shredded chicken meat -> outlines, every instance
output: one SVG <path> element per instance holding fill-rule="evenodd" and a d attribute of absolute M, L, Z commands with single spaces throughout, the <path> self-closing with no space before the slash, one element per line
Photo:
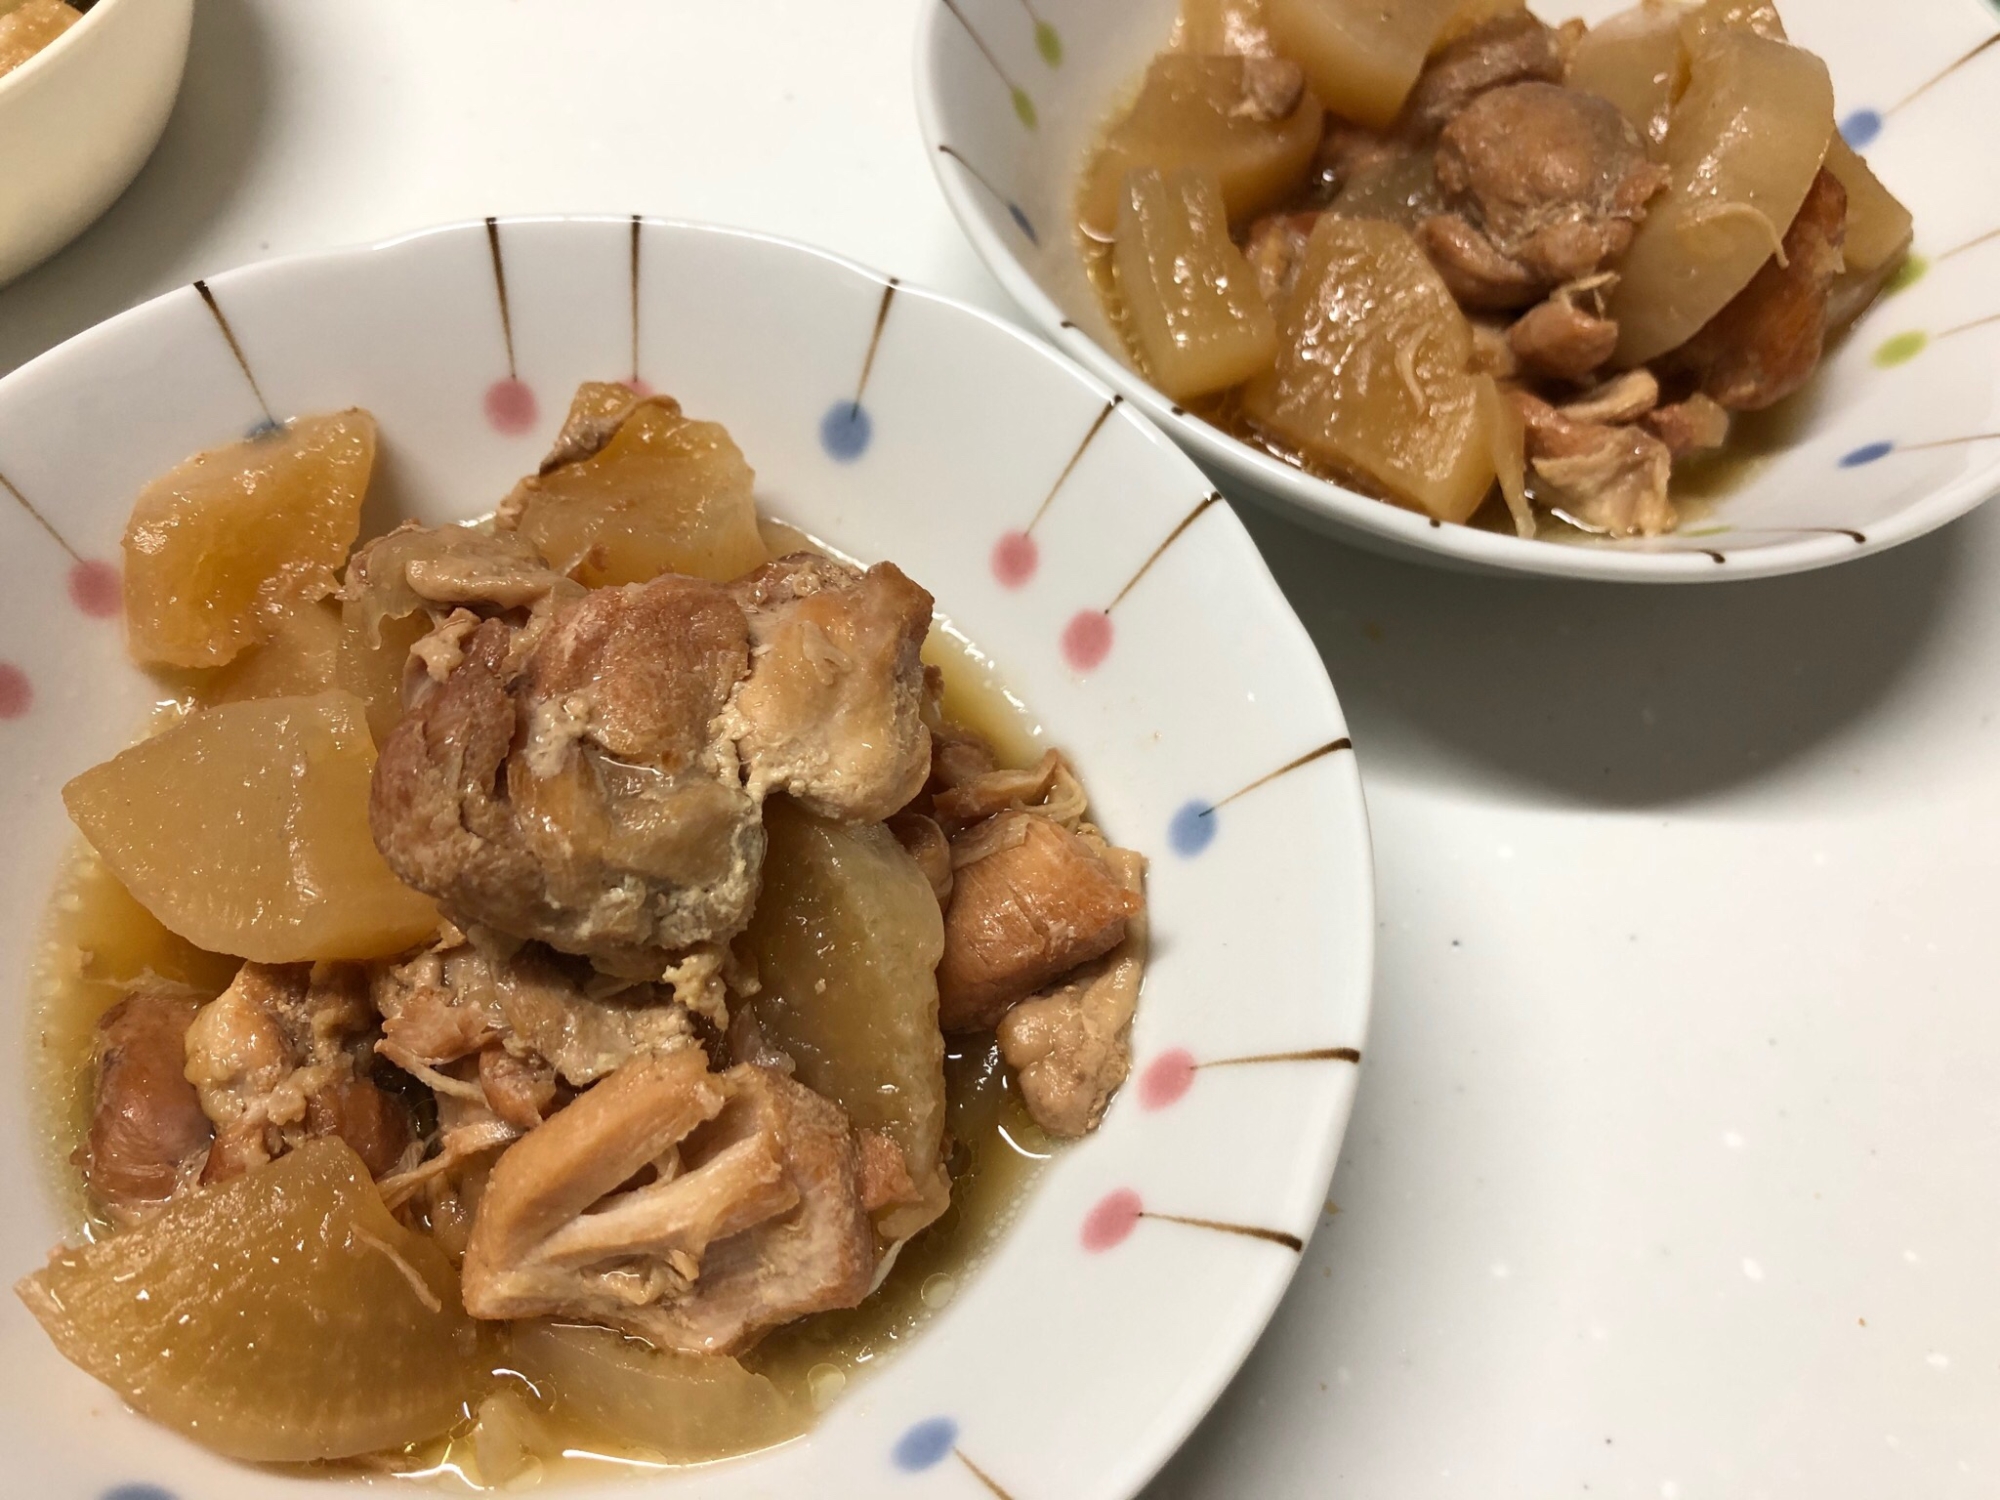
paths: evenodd
<path fill-rule="evenodd" d="M 486 1183 L 465 1255 L 462 1283 L 468 1311 L 488 1319 L 552 1314 L 603 1322 L 637 1333 L 662 1347 L 713 1354 L 741 1349 L 762 1330 L 809 1313 L 857 1304 L 871 1288 L 877 1252 L 861 1189 L 861 1152 L 841 1111 L 779 1073 L 747 1065 L 714 1075 L 699 1048 L 629 1063 L 502 1154 Z"/>
<path fill-rule="evenodd" d="M 378 1178 L 395 1168 L 410 1141 L 408 1111 L 370 1078 L 367 1061 L 376 1023 L 364 973 L 357 965 L 329 963 L 274 966 L 246 962 L 228 989 L 201 1008 L 185 1031 L 185 1074 L 216 1134 L 202 1172 L 202 1181 L 222 1181 L 261 1165 L 311 1137 L 336 1136 L 347 1142 Z"/>

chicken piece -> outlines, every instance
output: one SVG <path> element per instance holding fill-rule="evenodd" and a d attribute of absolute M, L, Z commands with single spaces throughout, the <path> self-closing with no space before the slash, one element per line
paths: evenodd
<path fill-rule="evenodd" d="M 459 526 L 424 527 L 415 522 L 407 522 L 359 547 L 349 561 L 341 593 L 345 617 L 366 632 L 370 646 L 381 645 L 381 622 L 425 611 L 437 623 L 462 606 L 482 615 L 529 608 L 548 596 L 579 597 L 580 587 L 549 568 L 533 546 L 516 534 Z"/>
<path fill-rule="evenodd" d="M 1445 45 L 1430 58 L 1405 101 L 1398 123 L 1399 132 L 1416 139 L 1432 138 L 1476 96 L 1499 86 L 1531 80 L 1560 84 L 1566 67 L 1560 34 L 1523 9 L 1486 22 Z"/>
<path fill-rule="evenodd" d="M 928 722 L 932 736 L 932 760 L 927 787 L 934 793 L 963 785 L 998 768 L 997 758 L 989 744 L 977 733 L 943 720 L 940 713 L 933 722 Z"/>
<path fill-rule="evenodd" d="M 1315 157 L 1315 172 L 1321 196 L 1330 197 L 1358 178 L 1386 169 L 1409 152 L 1410 146 L 1405 140 L 1328 114 L 1323 135 Z"/>
<path fill-rule="evenodd" d="M 1551 510 L 1583 529 L 1616 537 L 1661 534 L 1672 529 L 1678 519 L 1667 494 L 1672 458 L 1665 444 L 1641 427 L 1573 422 L 1545 402 L 1520 390 L 1512 394 L 1524 422 L 1527 454 L 1538 481 L 1537 498 Z"/>
<path fill-rule="evenodd" d="M 215 1127 L 215 1139 L 203 1171 L 203 1182 L 223 1181 L 261 1165 L 315 1136 L 337 1135 L 349 1143 L 378 1177 L 394 1168 L 410 1140 L 409 1121 L 401 1106 L 375 1086 L 364 1071 L 376 1021 L 363 969 L 354 964 L 274 965 L 246 963 L 228 989 L 199 1009 L 185 1034 L 185 1077 L 197 1090 L 202 1110 Z"/>
<path fill-rule="evenodd" d="M 1268 214 L 1254 221 L 1250 227 L 1244 243 L 1244 255 L 1257 279 L 1259 291 L 1275 315 L 1280 312 L 1295 288 L 1307 241 L 1319 217 L 1318 212 Z"/>
<path fill-rule="evenodd" d="M 1017 1085 L 1031 1117 L 1053 1136 L 1076 1139 L 1096 1129 L 1111 1098 L 1130 1071 L 1129 1031 L 1137 1005 L 1147 946 L 1146 918 L 1142 907 L 1128 919 L 1124 939 L 1114 950 L 1071 976 L 1056 988 L 1018 1003 L 1000 1019 L 997 1030 L 1002 1056 L 1015 1071 Z M 1142 893 L 1145 862 L 1141 855 L 1114 847 L 1103 856 L 1121 885 L 1136 896 Z"/>
<path fill-rule="evenodd" d="M 948 1032 L 991 1028 L 1010 1006 L 1080 964 L 1103 955 L 1123 939 L 1129 919 L 1141 910 L 1144 902 L 1121 884 L 1089 842 L 1047 817 L 1011 810 L 978 825 L 954 839 L 954 896 L 945 917 L 945 948 L 937 969 L 941 1026 Z"/>
<path fill-rule="evenodd" d="M 1231 116 L 1266 123 L 1287 120 L 1299 106 L 1305 91 L 1305 79 L 1302 67 L 1288 59 L 1272 56 L 1250 56 L 1245 58 L 1242 71 L 1242 96 L 1230 111 Z"/>
<path fill-rule="evenodd" d="M 556 1098 L 556 1071 L 551 1065 L 515 1056 L 504 1047 L 495 1045 L 482 1049 L 478 1056 L 478 1079 L 487 1106 L 497 1118 L 526 1132 L 543 1122 Z"/>
<path fill-rule="evenodd" d="M 1829 291 L 1842 269 L 1848 194 L 1836 176 L 1822 168 L 1783 238 L 1781 251 L 1766 262 L 1749 284 L 1667 361 L 1672 370 L 1695 373 L 1703 393 L 1729 411 L 1762 410 L 1802 387 L 1818 364 L 1827 327 Z"/>
<path fill-rule="evenodd" d="M 857 1131 L 860 1168 L 860 1192 L 864 1208 L 872 1215 L 881 1209 L 897 1204 L 917 1202 L 920 1195 L 909 1170 L 907 1160 L 901 1146 L 887 1132 L 871 1129 Z"/>
<path fill-rule="evenodd" d="M 1649 161 L 1633 126 L 1606 100 L 1550 83 L 1525 81 L 1480 93 L 1443 128 L 1436 158 L 1437 178 L 1452 211 L 1424 221 L 1418 236 L 1456 298 L 1470 308 L 1491 309 L 1526 306 L 1557 285 L 1590 275 L 1628 248 L 1648 201 L 1667 184 L 1665 169 Z"/>
<path fill-rule="evenodd" d="M 797 553 L 759 568 L 729 586 L 748 619 L 753 663 L 722 721 L 746 769 L 749 795 L 759 802 L 769 791 L 784 791 L 821 816 L 847 821 L 881 821 L 910 801 L 922 789 L 932 754 L 921 712 L 925 677 L 919 654 L 931 621 L 932 598 L 892 564 L 880 563 L 862 572 L 836 560 L 809 553 Z"/>
<path fill-rule="evenodd" d="M 667 574 L 644 584 L 602 589 L 555 608 L 519 662 L 514 630 L 497 619 L 480 625 L 448 680 L 407 714 L 385 743 L 375 771 L 370 813 L 377 846 L 402 880 L 433 895 L 454 922 L 542 941 L 631 978 L 657 978 L 672 964 L 671 952 L 740 931 L 755 897 L 764 844 L 756 804 L 741 786 L 735 757 L 709 731 L 749 667 L 749 626 L 723 588 L 698 580 Z"/>
<path fill-rule="evenodd" d="M 1573 400 L 1562 404 L 1559 409 L 1561 415 L 1572 423 L 1622 424 L 1637 421 L 1657 405 L 1660 393 L 1658 381 L 1649 370 L 1642 367 L 1616 376 Z"/>
<path fill-rule="evenodd" d="M 91 1196 L 119 1221 L 127 1223 L 168 1199 L 183 1182 L 197 1175 L 214 1137 L 194 1086 L 185 1078 L 185 1035 L 201 1004 L 193 994 L 163 985 L 137 989 L 107 1011 L 97 1024 L 93 1042 L 96 1081 L 93 1110 L 79 1161 Z"/>
<path fill-rule="evenodd" d="M 1641 419 L 1644 427 L 1663 442 L 1675 459 L 1720 448 L 1727 439 L 1731 421 L 1730 414 L 1716 402 L 1699 391 L 1682 401 L 1654 408 Z"/>
<path fill-rule="evenodd" d="M 452 933 L 433 948 L 403 963 L 376 968 L 372 996 L 383 1017 L 383 1037 L 376 1050 L 417 1077 L 475 1054 L 481 1058 L 480 1087 L 500 1118 L 522 1122 L 494 1097 L 492 1083 L 503 1064 L 486 1060 L 496 1047 L 531 1073 L 582 1088 L 634 1058 L 681 1048 L 693 1033 L 688 1011 L 665 984 L 623 982 L 529 943 L 504 957 L 484 952 Z M 511 1089 L 516 1081 L 510 1074 L 500 1086 Z"/>
<path fill-rule="evenodd" d="M 859 1154 L 845 1119 L 835 1107 L 777 1073 L 743 1065 L 716 1076 L 693 1046 L 622 1068 L 502 1154 L 486 1182 L 466 1250 L 462 1282 L 467 1310 L 481 1319 L 555 1315 L 625 1327 L 664 1348 L 723 1354 L 745 1347 L 762 1330 L 811 1312 L 858 1304 L 871 1285 L 876 1249 L 861 1198 Z M 653 1180 L 625 1187 L 651 1166 Z"/>
<path fill-rule="evenodd" d="M 1034 810 L 1074 832 L 1087 808 L 1087 797 L 1060 751 L 1048 750 L 1034 767 L 1018 770 L 997 768 L 966 778 L 957 785 L 936 792 L 933 799 L 934 814 L 940 826 L 950 835 L 1008 810 Z"/>
<path fill-rule="evenodd" d="M 948 906 L 953 888 L 953 872 L 949 840 L 940 825 L 932 818 L 921 813 L 902 812 L 888 820 L 888 827 L 899 843 L 916 861 L 928 881 L 941 908 Z"/>
<path fill-rule="evenodd" d="M 1582 306 L 1572 287 L 1562 287 L 1523 314 L 1507 331 L 1507 342 L 1523 368 L 1535 374 L 1571 381 L 1582 381 L 1604 364 L 1615 351 L 1619 335 L 1617 323 L 1601 315 L 1601 307 Z"/>

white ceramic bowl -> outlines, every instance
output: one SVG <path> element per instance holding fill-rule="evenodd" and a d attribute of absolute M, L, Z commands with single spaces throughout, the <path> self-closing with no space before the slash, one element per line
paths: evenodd
<path fill-rule="evenodd" d="M 132 740 L 155 693 L 120 648 L 116 564 L 125 512 L 148 475 L 276 417 L 362 403 L 379 417 L 384 451 L 369 524 L 485 513 L 545 449 L 576 382 L 637 376 L 728 425 L 757 470 L 761 503 L 865 559 L 892 557 L 926 586 L 1077 760 L 1112 835 L 1149 855 L 1157 945 L 1135 1031 L 1135 1073 L 1098 1134 L 1059 1156 L 990 1260 L 909 1350 L 855 1387 L 806 1441 L 702 1474 L 703 1496 L 977 1494 L 970 1464 L 1015 1496 L 1108 1500 L 1133 1494 L 1200 1417 L 1259 1333 L 1317 1221 L 1353 1091 L 1368 1012 L 1372 929 L 1369 847 L 1357 770 L 1324 668 L 1238 521 L 1170 442 L 1091 377 L 1009 325 L 823 254 L 744 233 L 622 220 L 511 220 L 439 230 L 378 247 L 261 265 L 171 293 L 98 327 L 0 381 L 0 798 L 10 848 L 0 876 L 8 1101 L 0 1110 L 0 1271 L 25 1273 L 68 1228 L 43 1194 L 43 1151 L 18 1088 L 32 1061 L 25 972 L 51 881 L 72 835 L 56 793 L 64 780 Z M 185 1500 L 310 1493 L 306 1482 L 238 1468 L 146 1423 L 61 1360 L 13 1297 L 0 1299 L 0 1436 L 11 1492 L 88 1497 L 143 1483 Z"/>
<path fill-rule="evenodd" d="M 1560 545 L 1436 522 L 1309 476 L 1184 413 L 1132 371 L 1084 279 L 1070 234 L 1073 187 L 1094 137 L 1167 37 L 1178 0 L 927 0 L 916 45 L 916 90 L 920 122 L 947 200 L 987 266 L 1047 337 L 1150 414 L 1230 491 L 1274 501 L 1315 525 L 1363 545 L 1453 566 L 1619 581 L 1708 581 L 1791 572 L 1854 558 L 1910 539 L 1965 513 L 2000 489 L 2000 181 L 1986 153 L 2000 126 L 2000 60 L 1994 8 L 1981 0 L 1923 0 L 1897 7 L 1852 0 L 1782 0 L 1790 35 L 1829 62 L 1845 133 L 1914 212 L 1922 275 L 1872 310 L 1826 361 L 1793 440 L 1710 513 L 1669 538 Z M 1545 20 L 1579 12 L 1593 21 L 1624 7 L 1624 0 L 1531 0 Z"/>
<path fill-rule="evenodd" d="M 55 42 L 0 79 L 0 285 L 12 280 L 66 244 L 105 211 L 137 174 L 161 136 L 179 87 L 188 46 L 194 0 L 100 0 Z"/>

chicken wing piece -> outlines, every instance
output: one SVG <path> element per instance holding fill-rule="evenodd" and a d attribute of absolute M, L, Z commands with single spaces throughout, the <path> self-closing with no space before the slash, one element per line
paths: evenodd
<path fill-rule="evenodd" d="M 764 844 L 756 803 L 742 786 L 735 754 L 710 729 L 749 668 L 749 633 L 742 612 L 720 586 L 665 574 L 645 584 L 602 589 L 552 610 L 519 660 L 515 629 L 499 619 L 478 625 L 450 677 L 406 715 L 383 747 L 374 778 L 370 820 L 379 849 L 402 880 L 433 895 L 453 922 L 540 941 L 632 978 L 658 978 L 675 963 L 674 952 L 740 931 L 755 899 Z"/>
<path fill-rule="evenodd" d="M 1147 948 L 1146 916 L 1142 908 L 1127 920 L 1124 939 L 1115 949 L 1050 990 L 1016 1004 L 1001 1019 L 996 1030 L 1004 1059 L 1016 1071 L 1018 1089 L 1031 1117 L 1053 1136 L 1076 1139 L 1096 1129 L 1110 1100 L 1130 1071 L 1130 1026 L 1137 1007 Z M 1112 848 L 1103 856 L 1123 886 L 1136 895 L 1142 890 L 1145 861 L 1135 852 Z"/>
<path fill-rule="evenodd" d="M 556 1315 L 624 1327 L 667 1349 L 724 1354 L 745 1347 L 763 1330 L 813 1311 L 856 1305 L 872 1285 L 876 1246 L 861 1195 L 860 1155 L 847 1121 L 838 1108 L 776 1072 L 748 1065 L 713 1075 L 699 1049 L 692 1046 L 623 1067 L 506 1151 L 493 1168 L 474 1220 L 462 1274 L 467 1310 L 482 1319 Z M 626 1187 L 651 1169 L 652 1180 Z"/>
<path fill-rule="evenodd" d="M 938 970 L 941 1026 L 947 1031 L 979 1030 L 994 1026 L 1010 1006 L 1082 963 L 1105 954 L 1125 937 L 1128 920 L 1144 908 L 1142 899 L 1124 886 L 1087 840 L 1043 815 L 1011 810 L 988 820 L 954 840 L 954 889 L 945 918 L 945 946 Z"/>
<path fill-rule="evenodd" d="M 931 739 L 923 720 L 924 671 L 919 653 L 931 621 L 932 597 L 890 563 L 880 563 L 863 572 L 824 556 L 800 552 L 758 568 L 729 587 L 748 617 L 754 662 L 723 721 L 747 772 L 749 794 L 760 800 L 769 791 L 785 791 L 818 815 L 849 822 L 881 821 L 921 792 L 930 766 Z"/>
<path fill-rule="evenodd" d="M 106 1012 L 97 1025 L 94 1041 L 96 1083 L 92 1115 L 79 1163 L 92 1196 L 119 1220 L 135 1218 L 169 1198 L 179 1185 L 196 1173 L 210 1148 L 214 1131 L 193 1085 L 185 1078 L 185 1036 L 201 1004 L 197 996 L 165 985 L 137 989 Z"/>

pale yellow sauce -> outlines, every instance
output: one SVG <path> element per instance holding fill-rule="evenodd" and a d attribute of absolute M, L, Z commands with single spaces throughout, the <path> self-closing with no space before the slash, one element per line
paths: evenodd
<path fill-rule="evenodd" d="M 911 1339 L 952 1298 L 1010 1222 L 1053 1146 L 1027 1116 L 989 1037 L 947 1038 L 946 1067 L 954 1194 L 945 1215 L 905 1245 L 881 1288 L 859 1308 L 811 1317 L 772 1333 L 742 1361 L 799 1402 L 822 1408 Z M 77 1235 L 93 1237 L 110 1228 L 90 1207 L 73 1160 L 88 1128 L 93 1089 L 92 1040 L 96 1021 L 138 980 L 149 974 L 214 994 L 227 985 L 239 961 L 200 950 L 172 934 L 131 897 L 90 847 L 78 842 L 53 891 L 31 975 L 32 1102 L 51 1188 Z M 1028 765 L 1042 752 L 1042 730 L 1002 681 L 991 660 L 941 616 L 925 646 L 925 659 L 944 674 L 946 717 L 983 735 L 1006 765 Z M 348 1463 L 304 1466 L 300 1471 L 433 1479 L 456 1487 L 481 1488 L 469 1443 L 470 1415 L 459 1430 L 411 1449 Z M 622 1449 L 585 1428 L 566 1429 L 561 1390 L 533 1392 L 545 1424 L 561 1439 L 566 1457 L 531 1472 L 567 1481 L 664 1467 L 642 1449 Z M 774 552 L 826 547 L 793 528 L 766 522 L 765 535 Z M 492 1384 L 523 1385 L 505 1370 L 504 1340 L 495 1338 L 491 1381 L 465 1393 L 468 1415 Z"/>

